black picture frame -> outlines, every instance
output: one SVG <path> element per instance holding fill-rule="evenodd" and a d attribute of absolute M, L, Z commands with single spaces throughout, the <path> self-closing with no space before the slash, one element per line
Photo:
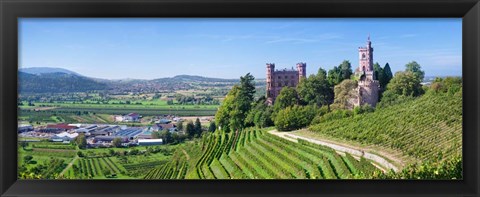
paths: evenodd
<path fill-rule="evenodd" d="M 0 66 L 0 196 L 376 196 L 479 196 L 479 168 L 480 164 L 479 149 L 479 92 L 480 22 L 480 5 L 477 0 L 296 0 L 243 0 L 139 0 L 98 1 L 92 0 L 0 0 L 1 33 Z M 18 34 L 17 21 L 18 17 L 244 17 L 248 18 L 259 17 L 392 17 L 426 17 L 430 18 L 441 17 L 463 18 L 463 92 L 463 153 L 464 179 L 448 181 L 402 180 L 263 180 L 154 180 L 118 180 L 114 181 L 104 180 L 76 180 L 70 181 L 48 180 L 17 180 L 17 132 L 17 110 Z"/>

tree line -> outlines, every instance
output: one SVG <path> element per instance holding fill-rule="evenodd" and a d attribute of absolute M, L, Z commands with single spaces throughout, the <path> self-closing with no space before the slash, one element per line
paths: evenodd
<path fill-rule="evenodd" d="M 235 85 L 230 91 L 216 113 L 215 117 L 217 128 L 225 132 L 236 131 L 252 126 L 263 127 L 274 126 L 279 130 L 292 130 L 305 127 L 311 124 L 314 119 L 317 124 L 323 117 L 328 118 L 345 116 L 349 114 L 369 113 L 375 110 L 369 105 L 354 107 L 349 105 L 348 100 L 355 94 L 354 90 L 362 76 L 357 75 L 353 72 L 350 61 L 346 61 L 328 71 L 320 68 L 316 74 L 301 78 L 296 88 L 288 87 L 283 87 L 272 106 L 267 104 L 265 96 L 254 100 L 255 88 L 254 77 L 249 73 L 240 78 L 240 84 Z M 417 62 L 413 61 L 405 64 L 405 70 L 393 74 L 388 63 L 382 68 L 379 63 L 374 63 L 374 75 L 380 86 L 380 91 L 378 107 L 385 107 L 402 101 L 407 98 L 418 97 L 425 92 L 421 84 L 424 78 L 425 73 Z M 441 85 L 437 85 L 440 89 Z"/>

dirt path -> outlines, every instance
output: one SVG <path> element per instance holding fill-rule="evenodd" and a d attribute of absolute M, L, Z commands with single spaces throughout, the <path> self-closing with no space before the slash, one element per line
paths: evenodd
<path fill-rule="evenodd" d="M 70 167 L 73 166 L 74 162 L 80 157 L 76 156 L 74 158 L 67 166 L 58 176 L 59 177 L 63 177 L 63 174 L 67 172 Z"/>
<path fill-rule="evenodd" d="M 381 170 L 387 169 L 391 169 L 397 172 L 399 171 L 398 167 L 388 161 L 382 157 L 378 155 L 368 152 L 362 150 L 362 148 L 358 147 L 346 146 L 335 143 L 330 142 L 321 140 L 308 138 L 292 134 L 293 133 L 283 132 L 279 132 L 275 130 L 270 130 L 272 131 L 268 131 L 269 133 L 283 138 L 294 142 L 298 142 L 297 139 L 301 139 L 313 143 L 329 147 L 337 151 L 351 154 L 351 155 L 360 157 L 362 156 L 367 159 L 374 161 L 378 164 L 381 165 Z"/>

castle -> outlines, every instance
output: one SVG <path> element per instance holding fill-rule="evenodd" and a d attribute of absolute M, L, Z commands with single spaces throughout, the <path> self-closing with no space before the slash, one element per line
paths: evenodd
<path fill-rule="evenodd" d="M 267 71 L 266 83 L 267 85 L 266 91 L 267 103 L 272 105 L 276 98 L 279 94 L 281 89 L 286 86 L 295 88 L 298 84 L 301 78 L 306 76 L 306 63 L 301 62 L 296 64 L 297 70 L 289 69 L 275 70 L 275 63 L 266 63 Z"/>
<path fill-rule="evenodd" d="M 378 101 L 379 91 L 380 87 L 379 82 L 374 74 L 373 63 L 373 49 L 371 46 L 370 35 L 368 38 L 366 47 L 359 47 L 358 51 L 359 53 L 359 65 L 354 74 L 359 78 L 357 88 L 354 90 L 356 95 L 349 100 L 350 108 L 361 105 L 368 104 L 373 107 L 375 107 Z M 275 70 L 275 64 L 271 63 L 266 63 L 267 71 L 266 82 L 267 86 L 266 90 L 267 104 L 273 104 L 273 103 L 283 87 L 296 87 L 302 77 L 306 77 L 306 63 L 301 62 L 296 64 L 297 70 L 291 69 Z"/>
<path fill-rule="evenodd" d="M 375 107 L 378 101 L 379 96 L 380 84 L 378 80 L 376 80 L 376 76 L 374 75 L 373 60 L 373 49 L 371 45 L 370 36 L 368 36 L 366 47 L 359 47 L 358 51 L 359 53 L 359 67 L 355 70 L 355 74 L 359 79 L 357 88 L 353 91 L 355 91 L 355 96 L 351 99 L 349 101 L 352 106 L 352 108 L 356 106 L 360 106 L 365 104 L 369 104 L 370 106 Z"/>

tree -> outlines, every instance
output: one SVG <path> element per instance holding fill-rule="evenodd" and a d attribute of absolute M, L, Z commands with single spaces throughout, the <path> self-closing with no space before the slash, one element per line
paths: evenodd
<path fill-rule="evenodd" d="M 194 137 L 196 132 L 195 133 L 195 128 L 194 124 L 191 120 L 187 122 L 186 128 L 186 132 L 188 136 L 188 137 L 192 138 Z"/>
<path fill-rule="evenodd" d="M 351 63 L 349 61 L 345 60 L 339 65 L 340 71 L 340 75 L 343 80 L 346 79 L 350 79 L 350 78 L 353 73 L 351 66 Z"/>
<path fill-rule="evenodd" d="M 410 96 L 417 96 L 422 95 L 423 91 L 421 83 L 421 79 L 418 77 L 418 73 L 416 74 L 410 71 L 401 72 L 401 70 L 399 73 L 398 71 L 387 86 L 387 90 L 385 91 L 389 91 L 397 95 Z"/>
<path fill-rule="evenodd" d="M 33 156 L 29 155 L 28 155 L 24 156 L 23 160 L 24 158 L 24 163 L 29 163 L 33 158 Z"/>
<path fill-rule="evenodd" d="M 183 125 L 183 121 L 178 121 L 176 125 L 177 130 L 179 131 L 183 131 L 184 129 Z"/>
<path fill-rule="evenodd" d="M 332 87 L 340 83 L 344 80 L 346 79 L 350 79 L 350 78 L 353 73 L 352 69 L 351 68 L 351 64 L 349 61 L 345 60 L 337 67 L 336 65 L 332 70 L 329 70 L 328 73 L 328 80 Z"/>
<path fill-rule="evenodd" d="M 215 122 L 210 122 L 209 128 L 208 130 L 209 132 L 213 132 L 217 129 L 216 128 Z"/>
<path fill-rule="evenodd" d="M 295 106 L 290 106 L 286 108 L 279 111 L 275 119 L 275 126 L 278 130 L 283 131 L 288 131 L 298 129 L 309 125 L 317 113 L 318 108 L 314 105 L 309 105 L 305 106 L 293 105 Z"/>
<path fill-rule="evenodd" d="M 84 157 L 84 155 L 82 151 L 78 151 L 77 154 L 78 157 Z"/>
<path fill-rule="evenodd" d="M 112 144 L 114 147 L 118 147 L 117 148 L 122 146 L 122 139 L 117 137 L 118 138 L 114 138 L 112 142 Z"/>
<path fill-rule="evenodd" d="M 237 85 L 234 85 L 232 89 L 229 91 L 224 100 L 222 104 L 217 111 L 215 115 L 215 119 L 216 123 L 220 128 L 222 130 L 226 132 L 228 132 L 231 130 L 230 125 L 230 112 L 233 110 L 234 104 L 241 88 Z"/>
<path fill-rule="evenodd" d="M 373 66 L 374 71 L 374 75 L 376 79 L 380 82 L 380 86 L 381 88 L 385 88 L 385 85 L 387 85 L 382 83 L 385 81 L 384 70 L 377 61 Z"/>
<path fill-rule="evenodd" d="M 311 75 L 307 78 L 301 79 L 297 87 L 298 94 L 302 102 L 306 104 L 315 104 L 320 107 L 324 105 L 330 104 L 333 100 L 333 90 L 330 85 L 327 79 L 327 75 L 325 70 L 320 68 L 317 75 Z"/>
<path fill-rule="evenodd" d="M 274 113 L 276 113 L 280 111 L 281 110 L 294 105 L 299 104 L 299 101 L 296 89 L 291 87 L 283 87 L 280 92 L 275 101 L 274 106 Z"/>
<path fill-rule="evenodd" d="M 384 73 L 384 81 L 382 82 L 385 86 L 382 87 L 386 88 L 387 85 L 393 77 L 393 74 L 389 65 L 389 63 L 386 63 L 386 64 L 383 69 Z"/>
<path fill-rule="evenodd" d="M 170 130 L 162 130 L 164 131 L 160 131 L 159 134 L 161 139 L 163 140 L 164 144 L 172 143 L 173 141 L 172 133 L 170 132 L 168 131 Z"/>
<path fill-rule="evenodd" d="M 195 132 L 196 135 L 199 136 L 200 136 L 202 132 L 202 128 L 201 123 L 199 119 L 200 118 L 196 118 L 194 126 Z"/>
<path fill-rule="evenodd" d="M 353 80 L 348 79 L 343 81 L 340 84 L 336 85 L 334 89 L 335 95 L 334 103 L 330 106 L 334 109 L 352 109 L 354 104 L 350 102 L 350 99 L 354 98 L 356 95 L 355 88 L 357 88 L 357 82 Z"/>
<path fill-rule="evenodd" d="M 423 81 L 425 73 L 425 72 L 421 70 L 421 66 L 415 61 L 412 61 L 405 65 L 406 69 L 405 71 L 409 71 L 413 73 L 421 81 Z"/>
<path fill-rule="evenodd" d="M 77 144 L 78 148 L 83 149 L 85 149 L 87 145 L 86 138 L 84 134 L 82 134 L 78 135 L 75 139 L 75 143 Z"/>

